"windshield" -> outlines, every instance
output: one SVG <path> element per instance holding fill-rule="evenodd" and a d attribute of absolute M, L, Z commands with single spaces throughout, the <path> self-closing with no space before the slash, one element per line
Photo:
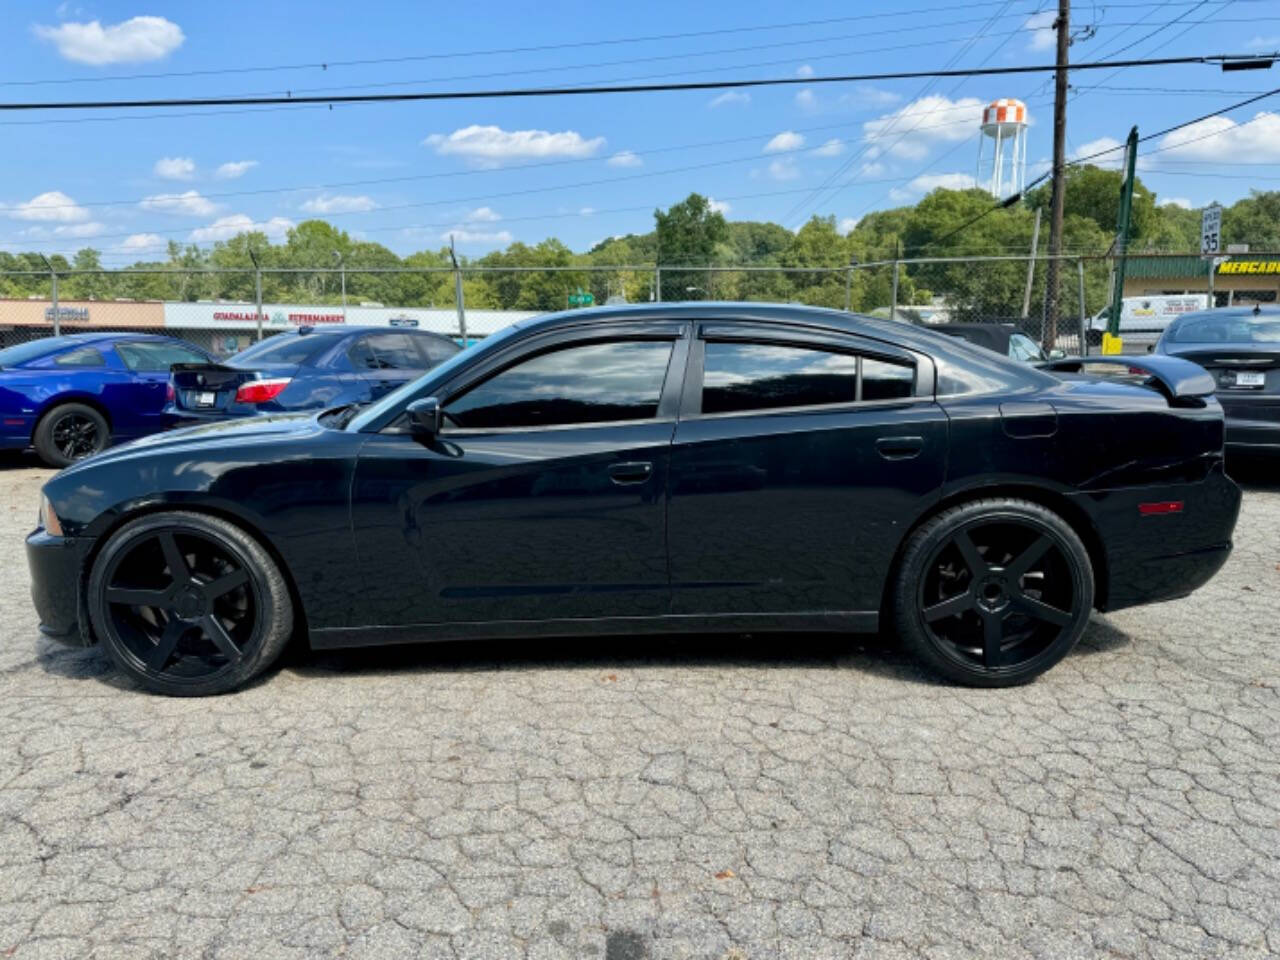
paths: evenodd
<path fill-rule="evenodd" d="M 67 342 L 61 339 L 48 338 L 15 345 L 0 351 L 0 367 L 8 367 L 17 366 L 39 357 L 44 356 L 66 346 Z"/>
<path fill-rule="evenodd" d="M 513 324 L 457 353 L 419 378 L 406 383 L 363 410 L 346 425 L 347 429 L 358 432 L 378 420 L 389 411 L 399 407 L 417 394 L 424 387 L 431 383 L 443 383 L 459 368 L 489 351 L 498 349 L 522 328 L 517 324 Z"/>
<path fill-rule="evenodd" d="M 1280 343 L 1280 320 L 1268 318 L 1264 319 L 1244 316 L 1224 317 L 1207 317 L 1183 320 L 1173 332 L 1172 340 L 1179 343 Z"/>
<path fill-rule="evenodd" d="M 338 339 L 338 335 L 284 334 L 277 335 L 245 349 L 230 359 L 229 363 L 239 366 L 248 361 L 257 362 L 291 364 L 303 364 L 321 351 L 334 345 Z"/>

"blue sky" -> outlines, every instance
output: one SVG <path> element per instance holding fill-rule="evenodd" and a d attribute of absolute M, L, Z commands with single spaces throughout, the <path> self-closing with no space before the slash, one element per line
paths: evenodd
<path fill-rule="evenodd" d="M 159 257 L 166 239 L 207 245 L 250 226 L 278 237 L 292 224 L 316 215 L 400 253 L 440 246 L 451 233 L 468 254 L 554 235 L 579 251 L 608 236 L 651 229 L 652 211 L 696 190 L 712 197 L 731 219 L 769 219 L 795 228 L 812 213 L 833 214 L 847 228 L 871 210 L 912 202 L 933 187 L 974 183 L 980 107 L 996 97 L 1020 97 L 1029 104 L 1029 170 L 1042 170 L 1051 150 L 1050 78 L 1046 75 L 606 96 L 306 107 L 4 114 L 0 160 L 0 246 L 68 253 L 90 244 L 112 265 Z M 749 2 L 486 4 L 218 2 L 9 2 L 0 73 L 0 100 L 27 100 L 491 88 L 638 80 L 790 76 L 1050 62 L 1054 45 L 1047 0 L 844 2 L 816 0 L 790 6 Z M 1121 141 L 1132 123 L 1151 132 L 1279 84 L 1280 70 L 1223 74 L 1211 66 L 1076 73 L 1068 125 L 1071 154 L 1086 154 Z M 1263 0 L 1157 3 L 1077 3 L 1075 27 L 1097 27 L 1071 47 L 1074 60 L 1280 49 L 1280 6 Z M 1280 114 L 1268 100 L 1152 143 L 1141 175 L 1162 201 L 1198 206 L 1280 186 Z"/>

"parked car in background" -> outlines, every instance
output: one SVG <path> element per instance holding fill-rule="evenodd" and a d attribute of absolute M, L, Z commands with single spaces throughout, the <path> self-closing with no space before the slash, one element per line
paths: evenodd
<path fill-rule="evenodd" d="M 0 350 L 0 447 L 14 449 L 33 447 L 44 462 L 58 468 L 105 449 L 109 444 L 147 435 L 171 426 L 175 418 L 165 410 L 171 364 L 209 363 L 210 355 L 198 347 L 174 338 L 149 334 L 85 333 L 36 340 Z"/>
<path fill-rule="evenodd" d="M 173 370 L 170 412 L 184 423 L 316 409 L 328 406 L 371 402 L 457 353 L 462 348 L 449 337 L 413 329 L 360 328 L 322 329 L 303 327 L 294 332 L 276 334 L 219 363 L 186 364 Z"/>
<path fill-rule="evenodd" d="M 1038 362 L 1048 358 L 1037 343 L 1011 323 L 950 323 L 929 326 L 932 330 L 959 338 L 1013 359 L 1028 362 Z"/>
<path fill-rule="evenodd" d="M 1245 453 L 1280 453 L 1280 306 L 1242 306 L 1218 308 L 1185 315 L 1170 325 L 1156 346 L 1155 352 L 1181 357 L 1197 363 L 1212 375 L 1216 383 L 1216 394 L 1226 417 L 1226 444 L 1231 451 Z"/>
<path fill-rule="evenodd" d="M 189 427 L 103 454 L 48 481 L 42 490 L 39 527 L 27 540 L 33 597 L 44 634 L 75 644 L 101 643 L 122 672 L 155 692 L 190 696 L 234 690 L 271 665 L 296 630 L 316 649 L 445 639 L 724 631 L 777 632 L 784 648 L 792 631 L 872 632 L 888 628 L 929 668 L 958 682 L 991 687 L 1027 682 L 1068 654 L 1095 609 L 1110 610 L 1187 595 L 1208 580 L 1227 559 L 1242 493 L 1223 471 L 1223 418 L 1207 373 L 1175 357 L 1105 358 L 1148 370 L 1149 385 L 1064 379 L 921 327 L 801 306 L 697 302 L 577 309 L 512 325 L 372 405 Z"/>
<path fill-rule="evenodd" d="M 1118 330 L 1126 353 L 1150 351 L 1170 323 L 1187 314 L 1207 309 L 1209 305 L 1208 294 L 1185 294 L 1181 295 L 1158 295 L 1123 298 Z M 1090 320 L 1088 336 L 1091 346 L 1101 345 L 1102 335 L 1108 328 L 1108 314 L 1105 308 Z"/>

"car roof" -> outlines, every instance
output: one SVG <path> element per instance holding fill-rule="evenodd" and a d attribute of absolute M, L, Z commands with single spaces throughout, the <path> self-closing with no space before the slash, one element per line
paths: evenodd
<path fill-rule="evenodd" d="M 118 339 L 168 341 L 179 339 L 172 336 L 143 333 L 136 333 L 125 331 L 98 331 L 69 334 L 48 338 L 52 340 L 64 341 L 69 344 L 78 343 L 92 343 Z"/>
<path fill-rule="evenodd" d="M 1210 317 L 1245 319 L 1256 316 L 1271 319 L 1280 318 L 1280 305 L 1270 304 L 1248 304 L 1223 307 L 1217 307 L 1185 313 L 1178 316 L 1174 322 L 1178 323 L 1191 319 L 1202 319 Z"/>

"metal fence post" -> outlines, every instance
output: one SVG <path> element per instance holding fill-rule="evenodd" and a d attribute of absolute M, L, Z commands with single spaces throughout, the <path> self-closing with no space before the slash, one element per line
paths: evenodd
<path fill-rule="evenodd" d="M 1038 239 L 1043 208 L 1037 208 L 1033 228 L 1026 280 L 1021 318 L 1028 319 L 1034 278 L 1036 253 L 1038 248 Z"/>
<path fill-rule="evenodd" d="M 852 292 L 852 288 L 853 266 L 851 265 L 846 268 L 845 299 L 845 304 L 844 308 L 846 312 L 851 312 Z"/>
<path fill-rule="evenodd" d="M 459 334 L 463 347 L 468 346 L 468 340 L 466 326 L 464 295 L 462 277 L 456 255 L 453 235 L 450 235 L 450 255 L 452 263 L 455 281 L 455 295 Z"/>
<path fill-rule="evenodd" d="M 60 314 L 58 302 L 58 276 L 56 271 L 51 271 L 51 303 L 53 315 L 53 336 L 60 336 Z"/>
<path fill-rule="evenodd" d="M 899 271 L 900 263 L 896 258 L 893 262 L 891 305 L 890 319 L 896 319 L 898 303 L 899 283 Z"/>
<path fill-rule="evenodd" d="M 655 271 L 654 300 L 661 303 L 662 297 L 661 267 L 655 264 L 654 273 Z"/>
<path fill-rule="evenodd" d="M 255 268 L 255 296 L 256 312 L 257 340 L 260 341 L 264 338 L 263 323 L 263 306 L 262 283 L 262 276 L 260 268 Z"/>
<path fill-rule="evenodd" d="M 1080 325 L 1079 335 L 1081 356 L 1088 356 L 1087 334 L 1088 322 L 1085 294 L 1085 277 L 1083 260 L 1077 258 L 1078 286 Z"/>

